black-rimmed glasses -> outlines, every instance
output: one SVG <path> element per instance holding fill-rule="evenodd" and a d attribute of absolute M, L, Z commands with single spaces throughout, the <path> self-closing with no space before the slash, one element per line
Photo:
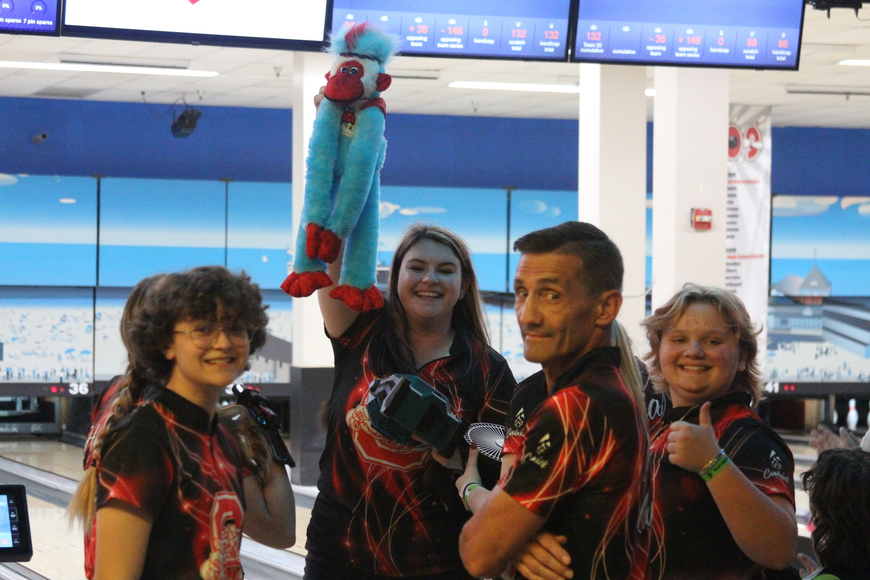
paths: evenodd
<path fill-rule="evenodd" d="M 252 340 L 253 332 L 246 328 L 237 326 L 226 327 L 218 325 L 201 325 L 191 330 L 175 330 L 174 333 L 187 335 L 197 347 L 205 349 L 209 348 L 217 342 L 222 331 L 226 335 L 230 343 L 235 346 L 241 346 L 249 344 Z"/>

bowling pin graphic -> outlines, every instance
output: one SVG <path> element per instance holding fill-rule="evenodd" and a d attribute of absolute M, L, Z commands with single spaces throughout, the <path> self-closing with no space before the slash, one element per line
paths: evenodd
<path fill-rule="evenodd" d="M 846 420 L 847 427 L 850 431 L 854 431 L 856 429 L 858 421 L 858 413 L 856 407 L 856 399 L 849 399 L 849 409 Z"/>

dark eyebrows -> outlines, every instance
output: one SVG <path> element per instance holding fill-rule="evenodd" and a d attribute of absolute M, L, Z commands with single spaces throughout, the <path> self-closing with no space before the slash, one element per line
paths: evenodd
<path fill-rule="evenodd" d="M 565 280 L 554 277 L 552 278 L 544 278 L 534 279 L 532 282 L 533 285 L 538 287 L 545 286 L 554 286 L 560 289 L 565 286 Z M 529 284 L 525 283 L 523 279 L 515 276 L 514 283 L 514 287 L 520 286 L 525 287 L 529 287 Z"/>
<path fill-rule="evenodd" d="M 452 266 L 460 269 L 460 265 L 458 262 L 448 261 L 443 262 L 439 263 L 435 267 Z M 419 258 L 408 258 L 405 263 L 409 263 L 429 264 L 429 261 Z"/>
<path fill-rule="evenodd" d="M 540 285 L 563 285 L 564 281 L 558 278 L 542 278 L 535 281 Z"/>

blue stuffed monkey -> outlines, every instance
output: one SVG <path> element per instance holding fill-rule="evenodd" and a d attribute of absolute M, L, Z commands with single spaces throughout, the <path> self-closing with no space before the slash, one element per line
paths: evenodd
<path fill-rule="evenodd" d="M 326 77 L 325 99 L 319 106 L 315 120 L 307 157 L 305 198 L 294 258 L 294 270 L 280 287 L 292 297 L 304 297 L 333 284 L 325 265 L 336 260 L 343 241 L 345 245 L 339 284 L 329 295 L 344 302 L 352 310 L 366 311 L 383 307 L 383 297 L 375 285 L 378 241 L 380 183 L 379 174 L 384 162 L 386 147 L 384 134 L 386 107 L 379 94 L 390 86 L 391 78 L 384 71 L 384 66 L 397 50 L 397 39 L 363 22 L 344 29 L 333 38 L 329 51 L 338 55 Z"/>

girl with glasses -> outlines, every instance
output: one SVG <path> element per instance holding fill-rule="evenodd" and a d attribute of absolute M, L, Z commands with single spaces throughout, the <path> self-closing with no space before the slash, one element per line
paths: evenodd
<path fill-rule="evenodd" d="M 130 359 L 129 371 L 119 382 L 105 422 L 93 436 L 92 464 L 71 505 L 71 515 L 81 517 L 86 525 L 86 577 L 101 579 L 243 578 L 238 550 L 243 532 L 262 543 L 275 548 L 287 548 L 295 542 L 295 506 L 286 470 L 262 453 L 252 453 L 247 439 L 257 437 L 256 429 L 240 430 L 246 436 L 236 439 L 218 417 L 218 404 L 222 391 L 248 367 L 248 357 L 265 343 L 267 318 L 258 287 L 244 274 L 236 275 L 221 267 L 203 267 L 163 276 L 134 294 L 137 304 L 125 310 L 126 324 L 121 328 Z M 228 421 L 245 416 L 235 412 Z"/>

